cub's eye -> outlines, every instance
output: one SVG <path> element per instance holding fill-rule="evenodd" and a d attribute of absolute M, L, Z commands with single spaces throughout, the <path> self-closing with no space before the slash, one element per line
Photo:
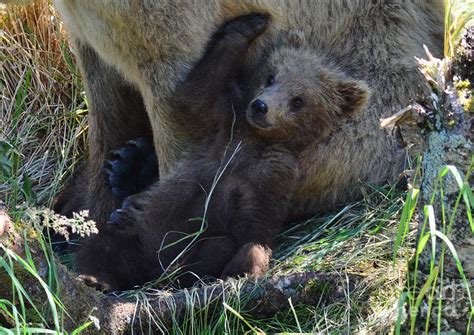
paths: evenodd
<path fill-rule="evenodd" d="M 274 84 L 275 77 L 272 75 L 270 75 L 267 80 L 265 86 L 268 87 Z"/>
<path fill-rule="evenodd" d="M 294 108 L 301 108 L 304 104 L 304 102 L 302 98 L 300 97 L 296 97 L 291 100 L 291 103 Z"/>

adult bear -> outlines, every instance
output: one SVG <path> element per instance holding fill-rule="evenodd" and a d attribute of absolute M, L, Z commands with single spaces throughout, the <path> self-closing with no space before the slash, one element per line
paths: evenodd
<path fill-rule="evenodd" d="M 356 185 L 359 181 L 376 182 L 392 179 L 401 169 L 405 154 L 391 134 L 379 128 L 379 119 L 397 111 L 418 95 L 427 93 L 427 85 L 418 70 L 414 56 L 424 56 L 423 44 L 427 45 L 433 54 L 440 55 L 442 48 L 443 0 L 305 0 L 295 1 L 273 0 L 163 0 L 159 1 L 145 0 L 55 0 L 56 5 L 72 38 L 84 80 L 89 104 L 89 149 L 88 170 L 76 179 L 77 190 L 69 190 L 70 198 L 62 202 L 63 211 L 88 207 L 94 219 L 102 225 L 120 202 L 113 197 L 102 169 L 105 160 L 110 150 L 123 145 L 129 140 L 151 132 L 159 160 L 160 174 L 163 179 L 172 170 L 184 147 L 193 141 L 193 137 L 177 128 L 169 104 L 169 99 L 177 83 L 183 79 L 203 51 L 208 37 L 223 22 L 233 17 L 251 12 L 269 12 L 273 19 L 272 28 L 251 48 L 250 66 L 257 66 L 258 60 L 270 48 L 279 43 L 280 33 L 290 30 L 297 31 L 308 45 L 325 54 L 346 73 L 352 77 L 366 81 L 373 91 L 369 105 L 358 118 L 342 123 L 327 141 L 315 145 L 300 155 L 299 159 L 304 171 L 294 196 L 293 216 L 303 216 L 331 208 L 352 198 L 358 194 Z"/>

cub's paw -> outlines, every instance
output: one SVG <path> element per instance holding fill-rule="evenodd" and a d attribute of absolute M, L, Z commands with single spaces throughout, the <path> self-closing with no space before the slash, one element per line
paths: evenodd
<path fill-rule="evenodd" d="M 138 193 L 155 181 L 158 177 L 158 161 L 156 156 L 151 138 L 145 137 L 134 140 L 128 141 L 127 146 L 111 151 L 111 159 L 106 161 L 104 169 L 108 182 L 111 187 L 113 195 L 119 199 L 123 199 L 130 195 Z"/>
<path fill-rule="evenodd" d="M 107 223 L 107 231 L 113 235 L 119 235 L 123 237 L 129 238 L 136 237 L 139 235 L 136 218 L 137 211 L 142 210 L 139 206 L 138 202 L 134 201 L 134 197 L 128 197 L 123 203 L 122 207 L 116 210 L 111 214 Z"/>
<path fill-rule="evenodd" d="M 222 36 L 233 35 L 239 35 L 244 37 L 250 42 L 251 42 L 265 31 L 267 27 L 270 16 L 268 14 L 258 13 L 254 13 L 250 14 L 237 17 L 225 23 L 217 34 Z"/>
<path fill-rule="evenodd" d="M 267 272 L 272 252 L 270 248 L 254 243 L 248 243 L 239 249 L 237 253 L 225 267 L 221 276 L 224 280 L 229 277 L 234 277 L 246 275 L 257 278 L 262 276 Z"/>

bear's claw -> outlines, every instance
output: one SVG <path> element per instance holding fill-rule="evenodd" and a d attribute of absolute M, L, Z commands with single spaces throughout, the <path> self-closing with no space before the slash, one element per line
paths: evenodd
<path fill-rule="evenodd" d="M 111 213 L 108 223 L 107 221 L 107 224 L 116 225 L 120 225 L 121 221 L 121 214 L 122 214 L 124 210 L 122 209 L 118 209 Z"/>
<path fill-rule="evenodd" d="M 113 194 L 117 198 L 122 200 L 128 196 L 138 193 L 148 186 L 158 178 L 158 164 L 151 138 L 143 137 L 137 139 L 128 141 L 127 146 L 111 151 L 110 154 L 111 158 L 104 163 L 104 172 Z"/>
<path fill-rule="evenodd" d="M 107 223 L 107 228 L 108 232 L 114 235 L 119 235 L 125 237 L 134 237 L 138 235 L 138 232 L 134 223 L 135 222 L 130 213 L 126 208 L 120 208 L 112 212 Z"/>
<path fill-rule="evenodd" d="M 152 141 L 152 139 L 148 137 L 141 137 L 134 140 L 130 140 L 125 143 L 128 145 L 133 146 L 141 150 L 142 152 L 147 153 L 154 153 L 154 149 Z"/>

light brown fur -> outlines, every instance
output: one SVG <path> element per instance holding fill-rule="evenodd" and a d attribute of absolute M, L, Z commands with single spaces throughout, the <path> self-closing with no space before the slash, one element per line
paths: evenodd
<path fill-rule="evenodd" d="M 280 142 L 291 142 L 294 147 L 302 149 L 307 145 L 307 138 L 313 138 L 315 144 L 317 139 L 334 130 L 335 125 L 342 124 L 344 118 L 364 108 L 367 102 L 369 89 L 365 83 L 349 78 L 324 56 L 320 55 L 312 49 L 302 46 L 297 42 L 289 40 L 288 45 L 277 49 L 265 58 L 269 58 L 265 74 L 273 79 L 271 85 L 266 84 L 257 89 L 257 93 L 253 101 L 259 100 L 265 103 L 268 109 L 264 119 L 265 128 L 255 124 L 259 131 L 261 137 Z M 292 105 L 293 98 L 299 98 L 303 104 L 301 108 L 295 109 Z M 306 108 L 317 110 L 318 114 L 302 113 Z M 251 113 L 250 108 L 246 113 Z M 293 134 L 298 134 L 297 138 Z"/>
<path fill-rule="evenodd" d="M 304 170 L 294 199 L 293 216 L 302 216 L 333 207 L 358 195 L 355 185 L 359 182 L 377 182 L 392 178 L 401 168 L 405 155 L 388 132 L 379 128 L 378 118 L 392 114 L 419 94 L 428 92 L 413 57 L 423 55 L 423 43 L 435 54 L 439 54 L 442 46 L 442 0 L 416 0 L 412 1 L 392 0 L 304 0 L 300 1 L 266 0 L 216 0 L 212 1 L 190 0 L 135 1 L 129 0 L 55 0 L 56 4 L 75 43 L 90 102 L 90 147 L 89 174 L 91 181 L 88 194 L 91 213 L 99 222 L 103 222 L 117 205 L 110 193 L 101 172 L 102 163 L 110 149 L 121 145 L 136 134 L 141 135 L 147 130 L 145 112 L 149 118 L 160 163 L 161 177 L 168 175 L 190 139 L 174 123 L 168 100 L 178 82 L 182 80 L 203 51 L 207 38 L 218 25 L 229 18 L 253 11 L 270 12 L 274 20 L 266 35 L 255 44 L 250 52 L 250 63 L 255 62 L 269 47 L 278 42 L 277 36 L 290 28 L 301 32 L 306 46 L 325 54 L 345 72 L 356 79 L 365 80 L 374 91 L 368 106 L 361 115 L 340 125 L 328 141 L 310 147 L 298 157 Z M 132 97 L 137 101 L 143 99 L 145 107 L 129 102 Z M 128 100 L 119 97 L 125 93 L 129 96 Z"/>
<path fill-rule="evenodd" d="M 314 50 L 286 47 L 272 52 L 270 65 L 254 69 L 246 69 L 244 65 L 249 46 L 264 30 L 268 22 L 267 16 L 256 13 L 238 17 L 224 24 L 212 37 L 204 55 L 182 83 L 177 88 L 172 100 L 173 114 L 183 130 L 196 140 L 188 147 L 172 173 L 140 194 L 126 198 L 123 207 L 111 214 L 109 222 L 99 235 L 84 242 L 76 257 L 76 269 L 86 280 L 105 289 L 125 289 L 153 280 L 175 265 L 186 272 L 179 278 L 180 286 L 191 286 L 196 280 L 196 276 L 226 277 L 243 275 L 262 276 L 267 270 L 275 237 L 285 222 L 299 171 L 296 157 L 306 146 L 324 140 L 344 118 L 352 117 L 364 108 L 369 93 L 365 83 L 351 79 L 321 58 Z M 195 236 L 196 241 L 182 238 Z M 203 223 L 195 220 L 201 217 L 205 217 Z"/>

